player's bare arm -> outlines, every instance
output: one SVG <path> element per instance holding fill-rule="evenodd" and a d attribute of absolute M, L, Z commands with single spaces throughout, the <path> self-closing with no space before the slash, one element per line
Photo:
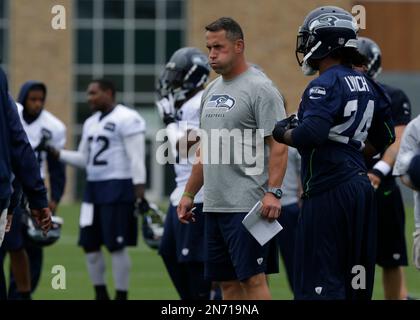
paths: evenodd
<path fill-rule="evenodd" d="M 5 230 L 6 234 L 7 233 L 10 231 L 12 224 L 13 216 L 13 212 L 12 212 L 9 210 L 7 214 L 7 220 Z"/>
<path fill-rule="evenodd" d="M 269 147 L 270 150 L 268 174 L 269 175 L 268 182 L 268 188 L 278 188 L 281 186 L 285 173 L 287 165 L 287 160 L 288 152 L 286 144 L 280 144 L 275 142 L 272 136 L 270 136 L 265 138 L 265 142 Z M 262 210 L 262 216 L 272 221 L 278 218 L 280 214 L 281 206 L 280 199 L 276 198 L 274 194 L 267 192 L 264 197 L 262 201 L 263 205 Z"/>
<path fill-rule="evenodd" d="M 194 215 L 192 211 L 194 202 L 194 197 L 202 187 L 204 182 L 203 173 L 203 167 L 200 150 L 199 146 L 196 153 L 196 160 L 193 166 L 191 175 L 189 179 L 185 188 L 184 193 L 178 205 L 177 212 L 179 220 L 183 223 L 189 223 L 190 221 L 194 222 Z"/>
<path fill-rule="evenodd" d="M 374 188 L 378 188 L 384 176 L 386 176 L 391 170 L 395 163 L 400 146 L 401 139 L 406 125 L 400 125 L 395 127 L 395 142 L 387 148 L 381 160 L 374 166 L 374 170 L 371 170 L 368 174 L 370 180 Z"/>

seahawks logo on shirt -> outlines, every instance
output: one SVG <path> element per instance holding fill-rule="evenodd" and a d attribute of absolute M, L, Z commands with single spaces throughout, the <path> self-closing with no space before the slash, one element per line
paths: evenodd
<path fill-rule="evenodd" d="M 45 128 L 41 128 L 41 134 L 42 138 L 49 140 L 52 139 L 52 132 L 49 130 Z"/>
<path fill-rule="evenodd" d="M 310 95 L 314 94 L 325 95 L 326 95 L 326 91 L 325 88 L 321 87 L 312 87 L 309 92 Z"/>
<path fill-rule="evenodd" d="M 109 131 L 114 132 L 116 127 L 115 123 L 109 122 L 107 122 L 104 127 L 104 129 Z"/>
<path fill-rule="evenodd" d="M 228 95 L 225 94 L 221 95 L 215 95 L 217 94 L 213 95 L 212 96 L 206 106 L 208 108 L 224 108 L 227 110 L 225 111 L 230 111 L 235 105 L 236 104 L 236 100 L 232 97 Z"/>
<path fill-rule="evenodd" d="M 326 89 L 322 87 L 318 87 L 312 87 L 309 91 L 309 98 L 313 100 L 319 99 L 326 95 Z"/>

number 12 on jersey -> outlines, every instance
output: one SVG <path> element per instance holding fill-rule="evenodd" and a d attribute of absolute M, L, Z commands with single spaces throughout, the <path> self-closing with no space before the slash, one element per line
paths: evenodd
<path fill-rule="evenodd" d="M 108 138 L 104 136 L 98 136 L 95 141 L 95 138 L 91 136 L 88 139 L 89 148 L 89 152 L 88 161 L 91 161 L 92 158 L 92 164 L 95 166 L 105 166 L 109 163 L 104 159 L 100 159 L 101 155 L 109 148 L 110 142 Z M 99 149 L 98 149 L 91 159 L 92 146 L 92 142 L 93 143 L 100 145 Z"/>

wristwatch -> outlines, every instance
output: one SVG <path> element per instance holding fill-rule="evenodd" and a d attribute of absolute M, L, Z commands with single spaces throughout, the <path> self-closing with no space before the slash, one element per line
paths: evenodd
<path fill-rule="evenodd" d="M 273 187 L 275 188 L 268 188 L 267 191 L 268 193 L 272 193 L 277 199 L 281 199 L 283 194 L 282 190 L 279 188 Z"/>

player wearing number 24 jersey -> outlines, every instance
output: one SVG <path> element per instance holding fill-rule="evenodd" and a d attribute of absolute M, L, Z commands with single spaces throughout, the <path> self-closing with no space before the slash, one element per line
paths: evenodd
<path fill-rule="evenodd" d="M 361 58 L 357 50 L 357 27 L 351 14 L 339 7 L 328 6 L 315 9 L 307 15 L 299 31 L 296 51 L 299 62 L 306 76 L 319 72 L 319 76 L 310 83 L 303 94 L 298 113 L 298 120 L 291 118 L 278 122 L 272 134 L 277 141 L 297 148 L 301 156 L 303 195 L 303 204 L 296 231 L 294 284 L 295 299 L 370 299 L 372 294 L 375 268 L 376 242 L 376 203 L 373 189 L 368 178 L 364 157 L 378 154 L 395 141 L 389 98 L 380 86 L 352 68 Z M 303 60 L 299 61 L 299 54 L 303 54 Z"/>
<path fill-rule="evenodd" d="M 298 130 L 294 133 L 295 139 L 299 144 L 302 160 L 303 192 L 306 197 L 323 192 L 338 184 L 345 182 L 358 174 L 367 170 L 363 154 L 367 141 L 378 149 L 382 149 L 384 145 L 392 142 L 393 136 L 393 125 L 388 108 L 389 102 L 383 90 L 374 82 L 348 67 L 341 65 L 337 65 L 330 68 L 316 79 L 312 81 L 304 92 L 298 113 L 299 121 L 307 126 L 302 132 L 316 128 L 319 145 L 311 143 L 310 139 L 300 139 Z"/>

